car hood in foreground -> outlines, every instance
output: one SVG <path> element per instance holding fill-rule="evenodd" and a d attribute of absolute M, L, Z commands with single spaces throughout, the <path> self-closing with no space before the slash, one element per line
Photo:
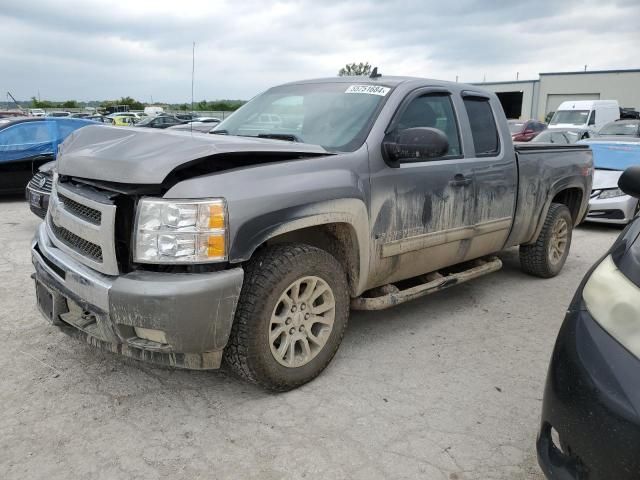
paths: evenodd
<path fill-rule="evenodd" d="M 153 185 L 161 184 L 173 171 L 193 162 L 206 167 L 216 163 L 216 158 L 225 158 L 232 163 L 234 158 L 238 159 L 238 166 L 246 166 L 255 157 L 255 163 L 263 163 L 267 158 L 272 161 L 322 156 L 332 154 L 320 146 L 276 140 L 221 135 L 193 134 L 186 132 L 124 127 L 85 127 L 71 135 L 61 147 L 58 157 L 58 174 L 108 182 Z"/>

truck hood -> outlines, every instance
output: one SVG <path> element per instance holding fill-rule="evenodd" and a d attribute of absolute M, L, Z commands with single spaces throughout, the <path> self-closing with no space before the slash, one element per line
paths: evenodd
<path fill-rule="evenodd" d="M 617 188 L 618 184 L 618 180 L 623 172 L 614 170 L 606 170 L 596 169 L 594 172 L 593 184 L 592 189 L 595 190 Z"/>
<path fill-rule="evenodd" d="M 60 148 L 58 155 L 58 174 L 109 182 L 154 185 L 160 184 L 174 171 L 199 160 L 200 166 L 205 165 L 215 171 L 216 160 L 225 158 L 227 165 L 238 158 L 237 167 L 253 163 L 263 163 L 267 158 L 272 161 L 321 156 L 332 154 L 320 146 L 277 140 L 173 131 L 138 128 L 93 126 L 80 129 L 67 138 Z"/>

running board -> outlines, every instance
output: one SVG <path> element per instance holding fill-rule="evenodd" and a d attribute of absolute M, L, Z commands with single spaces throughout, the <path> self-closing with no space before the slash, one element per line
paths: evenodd
<path fill-rule="evenodd" d="M 382 295 L 373 297 L 358 297 L 351 300 L 351 308 L 355 310 L 383 310 L 408 301 L 440 291 L 450 287 L 496 271 L 502 269 L 502 261 L 496 257 L 490 257 L 483 259 L 479 259 L 470 263 L 470 268 L 460 272 L 451 273 L 444 276 L 437 272 L 421 276 L 426 282 L 403 290 L 398 289 L 395 285 L 386 285 L 374 290 L 381 291 Z"/>

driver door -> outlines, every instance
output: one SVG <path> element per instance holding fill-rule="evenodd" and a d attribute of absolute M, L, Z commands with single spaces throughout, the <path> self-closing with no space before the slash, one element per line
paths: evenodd
<path fill-rule="evenodd" d="M 477 218 L 474 202 L 474 162 L 463 158 L 459 124 L 451 92 L 439 89 L 422 89 L 409 95 L 400 106 L 387 130 L 389 134 L 408 128 L 419 127 L 429 127 L 439 129 L 448 137 L 449 149 L 442 157 L 425 160 L 405 161 L 398 166 L 384 165 L 383 169 L 371 173 L 372 216 L 374 253 L 374 284 L 379 285 L 415 276 L 457 263 L 465 258 L 470 246 L 468 230 L 476 224 Z"/>

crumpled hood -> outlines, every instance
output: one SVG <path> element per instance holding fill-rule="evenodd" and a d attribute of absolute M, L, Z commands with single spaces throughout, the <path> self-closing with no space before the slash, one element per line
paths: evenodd
<path fill-rule="evenodd" d="M 593 183 L 592 190 L 596 190 L 613 188 L 617 188 L 618 184 L 618 178 L 622 175 L 623 171 L 611 170 L 606 170 L 596 169 L 594 172 Z"/>
<path fill-rule="evenodd" d="M 288 156 L 299 154 L 313 156 L 330 154 L 320 146 L 276 140 L 196 133 L 181 131 L 161 131 L 139 127 L 115 127 L 91 126 L 80 129 L 67 138 L 60 148 L 58 156 L 58 174 L 109 182 L 158 185 L 176 168 L 190 161 L 225 153 L 266 153 L 273 154 L 282 153 Z M 207 161 L 215 162 L 215 157 Z"/>

